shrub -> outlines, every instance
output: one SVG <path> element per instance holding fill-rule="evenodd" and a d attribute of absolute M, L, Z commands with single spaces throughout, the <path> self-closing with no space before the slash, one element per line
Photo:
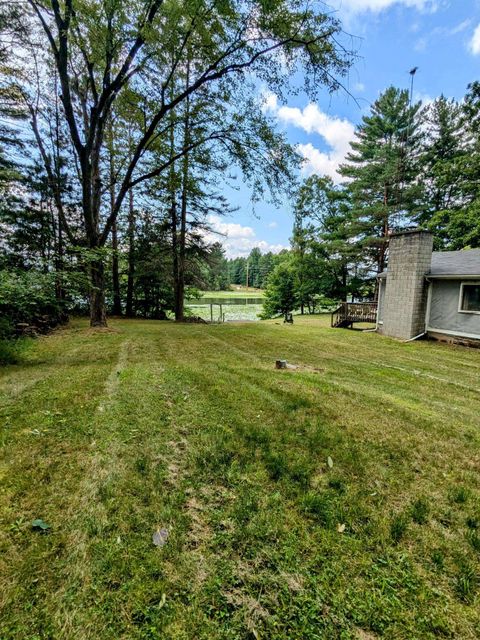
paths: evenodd
<path fill-rule="evenodd" d="M 19 323 L 32 323 L 41 316 L 48 316 L 54 325 L 61 319 L 64 310 L 62 303 L 57 300 L 55 289 L 55 274 L 47 273 L 42 273 L 38 271 L 17 271 L 4 269 L 0 271 L 0 316 L 2 320 L 0 324 L 0 338 L 8 338 L 12 336 L 15 326 Z"/>
<path fill-rule="evenodd" d="M 16 364 L 19 358 L 18 347 L 16 341 L 4 338 L 0 338 L 0 365 Z"/>

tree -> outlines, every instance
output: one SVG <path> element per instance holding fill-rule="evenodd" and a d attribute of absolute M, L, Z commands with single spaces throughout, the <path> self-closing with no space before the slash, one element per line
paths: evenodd
<path fill-rule="evenodd" d="M 469 85 L 464 102 L 460 105 L 443 97 L 436 101 L 429 111 L 429 137 L 423 160 L 425 168 L 425 181 L 427 188 L 427 194 L 425 211 L 419 221 L 435 233 L 435 244 L 438 249 L 449 250 L 462 249 L 466 247 L 475 248 L 480 246 L 480 191 L 479 187 L 480 171 L 480 83 L 476 82 Z"/>
<path fill-rule="evenodd" d="M 421 176 L 425 191 L 423 196 L 425 208 L 418 217 L 420 223 L 430 220 L 436 213 L 449 209 L 458 203 L 458 189 L 459 181 L 453 170 L 456 163 L 465 155 L 466 147 L 462 142 L 463 133 L 462 112 L 460 105 L 455 100 L 448 100 L 442 95 L 425 110 L 425 123 L 426 133 L 423 152 L 421 158 L 422 172 Z"/>
<path fill-rule="evenodd" d="M 270 318 L 279 315 L 284 315 L 286 320 L 288 314 L 294 311 L 298 305 L 298 299 L 295 280 L 295 269 L 290 256 L 287 256 L 277 265 L 268 280 L 263 307 L 262 318 Z"/>
<path fill-rule="evenodd" d="M 292 246 L 297 272 L 299 299 L 302 306 L 311 309 L 315 307 L 315 300 L 319 297 L 329 300 L 346 300 L 349 294 L 354 296 L 359 294 L 359 282 L 352 277 L 362 259 L 358 246 L 352 240 L 352 215 L 348 189 L 334 185 L 332 178 L 313 175 L 305 180 L 298 190 L 294 208 L 295 219 L 292 240 Z"/>
<path fill-rule="evenodd" d="M 395 229 L 406 225 L 417 211 L 421 193 L 416 178 L 419 172 L 418 159 L 422 136 L 420 126 L 420 103 L 410 105 L 409 92 L 390 87 L 373 104 L 370 115 L 364 116 L 355 134 L 356 139 L 350 144 L 352 148 L 340 170 L 341 175 L 348 179 L 353 219 L 352 238 L 357 238 L 366 260 L 372 262 L 378 274 L 385 269 L 389 234 Z"/>
<path fill-rule="evenodd" d="M 106 325 L 104 298 L 104 268 L 101 250 L 106 244 L 127 194 L 136 186 L 161 174 L 189 151 L 217 138 L 214 132 L 205 139 L 193 141 L 163 163 L 146 170 L 144 162 L 154 141 L 168 134 L 170 113 L 207 85 L 231 81 L 241 87 L 240 78 L 250 72 L 275 91 L 282 92 L 300 64 L 303 68 L 308 90 L 322 83 L 334 89 L 339 86 L 334 77 L 345 72 L 350 60 L 344 49 L 335 43 L 340 24 L 321 11 L 317 12 L 308 5 L 284 0 L 266 4 L 257 2 L 237 5 L 228 2 L 214 7 L 200 0 L 167 3 L 157 0 L 130 2 L 127 8 L 120 2 L 99 3 L 50 0 L 43 2 L 28 0 L 31 12 L 23 17 L 23 32 L 28 35 L 19 41 L 21 47 L 40 46 L 45 55 L 40 58 L 46 74 L 52 64 L 58 76 L 63 119 L 67 129 L 78 170 L 78 181 L 83 228 L 81 242 L 89 250 L 91 287 L 90 316 L 92 326 Z M 132 86 L 143 96 L 137 107 L 143 114 L 143 124 L 134 130 L 132 151 L 117 181 L 114 203 L 106 214 L 104 200 L 106 179 L 104 166 L 106 129 L 116 104 Z M 171 91 L 176 72 L 184 66 L 190 42 L 194 42 L 198 65 L 188 84 L 184 84 Z M 158 96 L 157 100 L 147 100 L 152 95 Z"/>
<path fill-rule="evenodd" d="M 207 290 L 217 291 L 228 290 L 230 287 L 230 282 L 228 270 L 228 263 L 225 257 L 225 251 L 220 242 L 216 242 L 210 247 L 208 259 L 205 264 L 205 274 L 203 277 Z"/>

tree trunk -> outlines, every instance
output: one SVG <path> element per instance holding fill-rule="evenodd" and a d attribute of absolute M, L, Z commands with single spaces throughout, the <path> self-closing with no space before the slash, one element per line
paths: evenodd
<path fill-rule="evenodd" d="M 178 311 L 179 274 L 178 243 L 177 231 L 178 221 L 176 206 L 176 200 L 175 185 L 172 183 L 171 192 L 171 222 L 172 244 L 172 268 L 174 287 L 174 304 L 175 320 L 179 322 Z"/>
<path fill-rule="evenodd" d="M 127 285 L 126 308 L 126 316 L 132 318 L 133 314 L 134 272 L 135 272 L 135 260 L 134 256 L 135 242 L 135 217 L 133 192 L 130 188 L 129 195 L 129 203 L 128 226 L 127 232 L 128 238 L 128 270 Z"/>
<path fill-rule="evenodd" d="M 107 325 L 105 309 L 105 290 L 104 267 L 103 259 L 98 259 L 90 262 L 90 278 L 91 282 L 90 301 L 90 326 L 95 327 L 106 327 Z"/>
<path fill-rule="evenodd" d="M 115 221 L 112 225 L 112 248 L 113 252 L 112 261 L 112 276 L 113 298 L 113 306 L 112 311 L 114 315 L 120 316 L 122 313 L 120 287 L 119 268 L 118 249 L 118 243 L 117 226 Z"/>
<path fill-rule="evenodd" d="M 117 224 L 115 219 L 112 224 L 112 271 L 113 306 L 112 311 L 114 315 L 120 316 L 122 313 L 120 287 L 119 269 L 118 248 L 118 241 Z M 115 163 L 114 134 L 112 120 L 110 117 L 108 129 L 109 158 L 110 206 L 110 213 L 113 213 L 115 206 Z"/>
<path fill-rule="evenodd" d="M 189 154 L 188 152 L 183 156 L 182 177 L 182 187 L 181 206 L 180 227 L 179 250 L 177 285 L 175 295 L 175 320 L 181 323 L 184 319 L 184 303 L 185 281 L 186 234 L 188 194 L 189 164 Z M 184 135 L 183 144 L 184 148 L 188 148 L 190 141 L 190 99 L 187 97 L 185 105 L 185 112 Z M 186 72 L 186 85 L 188 88 L 190 81 L 190 61 L 188 58 Z"/>
<path fill-rule="evenodd" d="M 62 227 L 62 223 L 59 216 L 56 221 L 57 229 L 55 255 L 55 265 L 56 277 L 55 284 L 56 298 L 59 302 L 63 301 L 65 297 L 62 280 L 62 272 L 64 268 L 64 247 Z"/>

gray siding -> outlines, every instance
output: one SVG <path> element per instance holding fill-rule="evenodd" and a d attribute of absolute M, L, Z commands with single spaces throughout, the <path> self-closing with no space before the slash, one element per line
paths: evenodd
<path fill-rule="evenodd" d="M 428 323 L 428 327 L 432 330 L 452 332 L 459 335 L 466 334 L 480 337 L 480 315 L 471 313 L 461 313 L 458 311 L 461 280 L 436 280 L 432 282 L 432 288 L 430 308 L 430 317 Z"/>

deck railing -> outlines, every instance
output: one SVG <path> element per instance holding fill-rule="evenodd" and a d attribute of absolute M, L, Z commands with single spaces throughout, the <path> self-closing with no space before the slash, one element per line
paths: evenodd
<path fill-rule="evenodd" d="M 342 327 L 351 326 L 355 323 L 361 322 L 370 323 L 376 323 L 377 317 L 377 303 L 350 303 L 344 302 L 332 313 L 331 320 L 331 327 Z"/>

